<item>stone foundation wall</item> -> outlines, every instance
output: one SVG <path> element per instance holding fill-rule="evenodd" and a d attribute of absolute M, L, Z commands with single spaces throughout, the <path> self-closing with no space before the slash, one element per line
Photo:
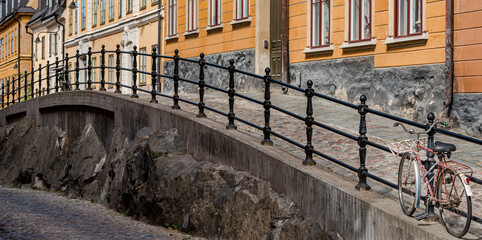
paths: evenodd
<path fill-rule="evenodd" d="M 417 121 L 425 122 L 427 113 L 431 112 L 440 113 L 443 109 L 444 87 L 444 64 L 439 64 L 416 66 L 381 68 L 375 68 L 373 56 L 298 63 L 290 65 L 291 84 L 298 84 L 306 88 L 306 82 L 311 79 L 314 83 L 314 89 L 320 93 L 335 97 L 339 99 L 359 104 L 359 96 L 364 93 L 368 99 L 368 104 L 371 108 L 378 109 L 391 114 L 402 115 Z"/>
<path fill-rule="evenodd" d="M 253 73 L 255 72 L 255 49 L 246 49 L 237 51 L 208 55 L 204 57 L 206 62 L 225 66 L 229 66 L 229 60 L 234 59 L 234 66 L 238 69 Z M 206 66 L 204 73 L 205 73 L 205 80 L 206 84 L 225 89 L 228 89 L 229 77 L 229 72 L 226 70 L 209 66 Z M 235 90 L 241 92 L 246 91 L 263 89 L 263 81 L 259 79 L 255 79 L 235 72 Z M 194 81 L 199 81 L 199 64 L 184 61 L 180 61 L 179 66 L 179 77 Z M 198 93 L 198 86 L 193 84 L 180 81 L 179 87 L 179 91 L 186 93 Z M 163 92 L 173 92 L 173 80 L 168 78 L 163 78 Z M 174 61 L 164 62 L 164 74 L 172 76 L 174 68 Z M 199 57 L 191 59 L 199 60 Z M 180 56 L 182 57 L 182 52 L 180 52 Z"/>
<path fill-rule="evenodd" d="M 482 138 L 482 93 L 463 93 L 459 94 L 454 94 L 452 115 L 456 118 L 459 125 L 470 135 Z"/>

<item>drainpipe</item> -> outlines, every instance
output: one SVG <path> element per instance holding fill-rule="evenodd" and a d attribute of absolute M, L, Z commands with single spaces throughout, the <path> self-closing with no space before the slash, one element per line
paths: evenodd
<path fill-rule="evenodd" d="M 17 11 L 13 13 L 13 18 L 18 24 L 18 33 L 17 44 L 18 48 L 17 51 L 18 55 L 17 62 L 18 77 L 20 77 L 21 70 L 20 67 L 21 48 L 20 46 L 21 32 L 21 25 L 20 21 L 16 18 L 16 14 L 18 13 Z"/>
<path fill-rule="evenodd" d="M 452 0 L 446 0 L 446 29 L 445 34 L 446 32 L 445 43 L 445 65 L 446 69 L 445 80 L 445 89 L 444 110 L 444 116 L 449 117 L 452 109 L 453 99 L 454 72 L 453 43 L 453 4 Z"/>
<path fill-rule="evenodd" d="M 34 50 L 33 52 L 34 45 L 33 40 L 34 42 L 34 35 L 32 31 L 32 33 L 28 31 L 28 27 L 30 27 L 26 25 L 25 27 L 26 31 L 27 34 L 31 35 L 31 72 L 33 72 L 34 67 L 33 58 L 33 54 Z"/>
<path fill-rule="evenodd" d="M 282 75 L 282 81 L 289 84 L 290 83 L 289 72 L 289 46 L 288 15 L 289 10 L 288 9 L 288 0 L 282 0 L 282 65 L 283 63 L 282 70 L 283 68 Z M 287 92 L 287 88 L 283 91 Z"/>
<path fill-rule="evenodd" d="M 65 54 L 64 44 L 65 42 L 65 26 L 61 23 L 59 22 L 57 18 L 57 14 L 56 13 L 55 18 L 56 23 L 62 26 L 62 31 L 63 29 L 62 36 L 62 59 L 66 58 L 65 57 L 64 53 Z"/>

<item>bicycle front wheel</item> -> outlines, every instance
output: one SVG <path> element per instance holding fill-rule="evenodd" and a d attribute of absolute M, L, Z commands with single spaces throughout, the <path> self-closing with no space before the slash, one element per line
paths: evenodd
<path fill-rule="evenodd" d="M 448 232 L 453 236 L 461 238 L 467 233 L 471 222 L 472 214 L 471 197 L 467 195 L 463 181 L 465 180 L 459 175 L 455 174 L 455 172 L 449 169 L 446 169 L 440 173 L 439 179 L 437 185 L 437 198 L 439 201 L 439 208 L 441 219 Z"/>
<path fill-rule="evenodd" d="M 411 216 L 414 212 L 418 204 L 420 193 L 420 189 L 419 174 L 416 160 L 414 155 L 407 153 L 405 153 L 402 157 L 400 162 L 398 176 L 398 192 L 400 204 L 403 211 L 407 216 Z"/>

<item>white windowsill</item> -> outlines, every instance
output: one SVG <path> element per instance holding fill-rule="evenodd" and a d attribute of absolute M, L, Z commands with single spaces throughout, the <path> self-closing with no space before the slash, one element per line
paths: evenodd
<path fill-rule="evenodd" d="M 218 29 L 222 29 L 223 28 L 223 24 L 222 23 L 214 26 L 210 26 L 206 27 L 206 29 L 204 30 L 209 31 Z"/>
<path fill-rule="evenodd" d="M 179 37 L 177 33 L 176 35 L 170 36 L 165 37 L 164 40 L 166 41 L 174 39 L 179 39 L 177 38 Z"/>
<path fill-rule="evenodd" d="M 352 43 L 346 41 L 341 44 L 340 49 L 348 49 L 359 48 L 375 46 L 377 42 L 376 39 L 377 38 L 372 38 L 371 40 L 358 42 Z"/>
<path fill-rule="evenodd" d="M 333 43 L 328 46 L 316 48 L 312 48 L 308 47 L 304 49 L 302 53 L 305 54 L 322 53 L 324 53 L 329 52 L 334 50 L 334 45 Z"/>
<path fill-rule="evenodd" d="M 188 32 L 186 32 L 182 35 L 184 36 L 187 36 L 197 34 L 199 33 L 199 29 L 196 29 L 196 30 Z"/>
<path fill-rule="evenodd" d="M 392 37 L 394 36 L 387 37 L 385 41 L 384 42 L 385 45 L 398 44 L 405 43 L 409 44 L 410 42 L 414 42 L 419 41 L 428 40 L 428 32 L 424 32 L 420 35 L 404 37 L 396 38 Z"/>
<path fill-rule="evenodd" d="M 251 22 L 251 17 L 248 17 L 248 18 L 240 20 L 232 20 L 230 23 L 230 25 L 235 25 L 244 23 Z"/>

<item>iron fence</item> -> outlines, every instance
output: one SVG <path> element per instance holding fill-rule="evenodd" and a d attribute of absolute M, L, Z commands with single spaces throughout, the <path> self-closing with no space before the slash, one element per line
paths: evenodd
<path fill-rule="evenodd" d="M 328 160 L 358 174 L 358 180 L 357 189 L 371 189 L 367 182 L 367 177 L 392 188 L 399 189 L 396 184 L 386 180 L 382 177 L 369 173 L 365 164 L 368 146 L 390 153 L 390 149 L 384 145 L 368 140 L 366 116 L 371 114 L 427 130 L 433 124 L 434 116 L 431 112 L 427 117 L 428 123 L 422 124 L 372 109 L 366 104 L 367 99 L 365 95 L 360 96 L 360 104 L 357 105 L 316 92 L 313 88 L 313 82 L 309 80 L 306 88 L 297 87 L 274 79 L 270 76 L 270 69 L 266 68 L 264 76 L 255 74 L 235 68 L 233 59 L 229 61 L 229 66 L 225 66 L 207 62 L 202 52 L 198 60 L 181 58 L 176 48 L 174 56 L 159 55 L 153 47 L 151 54 L 138 52 L 134 45 L 133 51 L 121 51 L 119 44 L 115 50 L 106 50 L 104 45 L 100 50 L 93 53 L 90 47 L 87 53 L 80 54 L 78 49 L 75 56 L 65 55 L 64 59 L 58 59 L 53 63 L 47 62 L 46 66 L 39 65 L 37 69 L 7 81 L 1 85 L 1 107 L 3 108 L 28 99 L 62 91 L 80 91 L 83 84 L 85 90 L 92 90 L 99 84 L 99 91 L 106 91 L 106 88 L 115 88 L 115 93 L 122 93 L 122 88 L 131 89 L 131 98 L 138 98 L 138 91 L 150 94 L 150 103 L 158 103 L 157 96 L 172 99 L 172 109 L 180 109 L 179 101 L 199 107 L 197 117 L 206 117 L 205 109 L 224 116 L 228 119 L 227 129 L 236 129 L 235 120 L 262 131 L 263 137 L 261 144 L 266 145 L 273 145 L 271 135 L 281 139 L 305 151 L 304 165 L 315 165 L 313 154 Z M 359 155 L 359 166 L 355 167 L 317 150 L 312 146 L 313 126 L 317 126 L 357 142 Z M 359 135 L 357 136 L 327 125 L 313 118 L 313 98 L 318 98 L 353 109 L 359 114 Z M 306 95 L 306 116 L 302 116 L 272 104 L 270 90 L 271 84 L 276 84 Z M 272 130 L 270 122 L 272 109 L 306 123 L 306 145 L 298 142 Z M 262 106 L 264 110 L 264 126 L 260 126 L 245 119 L 237 117 L 234 112 L 235 96 Z M 264 102 L 236 92 L 235 85 L 235 75 L 242 75 L 256 79 L 264 82 Z M 206 105 L 204 101 L 204 95 L 207 88 L 226 94 L 229 99 L 229 109 L 227 113 Z M 229 75 L 228 90 L 205 83 L 205 67 L 211 67 L 226 71 Z M 482 146 L 482 140 L 466 136 L 438 128 L 433 128 L 428 134 L 428 142 L 433 144 L 434 135 L 438 133 Z M 180 81 L 198 86 L 199 102 L 195 102 L 179 97 L 179 85 Z M 184 78 L 179 75 L 179 62 L 185 62 L 199 65 L 199 79 L 193 80 Z M 156 90 L 156 82 L 157 78 L 172 79 L 174 91 L 172 96 Z M 156 67 L 157 62 L 161 59 L 166 59 L 174 63 L 172 75 L 160 73 Z M 151 57 L 152 68 L 150 72 L 138 69 L 138 56 Z M 140 74 L 151 77 L 151 91 L 139 88 L 137 81 Z M 121 56 L 124 54 L 132 57 L 132 68 L 125 68 L 121 66 Z M 132 85 L 121 84 L 121 72 L 132 73 Z M 115 66 L 106 66 L 105 55 L 115 56 Z M 92 55 L 100 55 L 100 66 L 92 66 Z M 115 77 L 115 82 L 105 80 L 106 70 Z M 100 70 L 100 80 L 92 79 L 92 71 Z M 470 179 L 473 183 L 482 184 L 481 180 L 471 175 Z M 472 220 L 482 224 L 482 219 L 473 215 Z M 75 68 L 70 69 L 70 63 L 75 59 Z M 85 74 L 81 82 L 80 74 L 83 70 Z M 81 61 L 86 62 L 86 66 L 80 67 Z M 70 79 L 71 73 L 75 74 L 74 79 Z M 43 71 L 46 77 L 41 77 Z"/>

